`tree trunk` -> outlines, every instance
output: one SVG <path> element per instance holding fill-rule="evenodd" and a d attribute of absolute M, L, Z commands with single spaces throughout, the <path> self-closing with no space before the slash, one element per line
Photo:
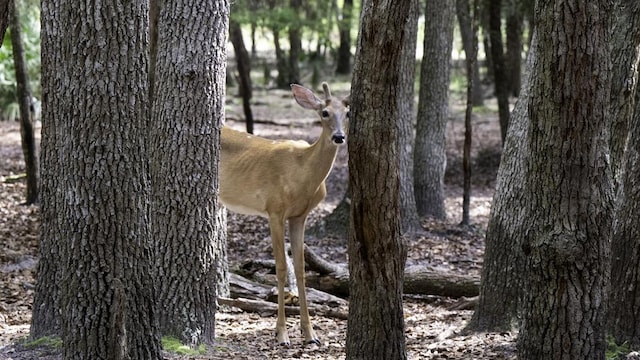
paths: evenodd
<path fill-rule="evenodd" d="M 611 127 L 611 161 L 616 179 L 616 183 L 620 181 L 623 155 L 628 142 L 629 124 L 635 107 L 636 95 L 636 90 L 638 86 L 638 70 L 640 66 L 640 53 L 637 49 L 640 45 L 640 2 L 631 0 L 620 0 L 616 2 L 614 21 L 612 32 L 612 61 L 614 65 L 612 70 L 611 115 L 612 122 Z"/>
<path fill-rule="evenodd" d="M 637 87 L 638 77 L 638 42 L 640 38 L 640 3 L 632 0 L 617 1 L 614 13 L 612 60 L 614 64 L 612 79 L 611 115 L 613 120 L 611 137 L 614 168 L 618 167 L 618 188 L 612 247 L 611 288 L 609 296 L 609 310 L 607 318 L 607 333 L 612 335 L 618 344 L 627 343 L 629 348 L 636 349 L 640 346 L 640 289 L 637 280 L 640 275 L 640 242 L 640 227 L 637 220 L 640 216 L 638 205 L 640 201 L 640 94 Z M 623 160 L 619 158 L 622 152 L 620 140 L 617 136 L 627 138 L 623 135 L 627 126 L 631 127 Z"/>
<path fill-rule="evenodd" d="M 429 216 L 439 219 L 446 219 L 447 214 L 444 206 L 444 177 L 446 165 L 445 144 L 445 134 L 448 117 L 448 98 L 450 78 L 451 55 L 453 36 L 453 26 L 454 2 L 444 0 L 440 1 L 426 1 L 425 18 L 432 19 L 425 24 L 424 41 L 424 53 L 422 63 L 420 79 L 420 91 L 417 120 L 416 136 L 414 152 L 414 181 L 416 204 L 419 216 Z"/>
<path fill-rule="evenodd" d="M 288 84 L 300 84 L 300 75 L 299 62 L 302 54 L 301 37 L 301 24 L 297 19 L 290 24 L 289 25 L 289 42 L 290 46 L 289 55 L 289 71 Z M 301 8 L 301 0 L 290 0 L 291 10 L 296 14 L 300 14 Z"/>
<path fill-rule="evenodd" d="M 531 155 L 525 169 L 525 183 L 530 192 L 529 217 L 532 225 L 526 235 L 523 247 L 527 260 L 526 295 L 518 346 L 520 359 L 604 359 L 606 347 L 605 332 L 607 284 L 609 279 L 611 229 L 613 220 L 613 181 L 609 160 L 609 116 L 611 81 L 610 26 L 611 2 L 591 2 L 572 0 L 563 2 L 539 2 L 536 7 L 536 28 L 534 36 L 538 37 L 538 55 L 532 69 L 529 102 L 530 125 L 527 140 Z"/>
<path fill-rule="evenodd" d="M 236 21 L 230 21 L 229 28 L 229 32 L 230 40 L 233 46 L 235 54 L 238 72 L 238 82 L 240 95 L 242 99 L 247 133 L 253 134 L 253 129 L 254 121 L 250 103 L 252 96 L 252 84 L 250 75 L 251 69 L 251 59 L 245 46 L 243 39 L 242 30 L 240 24 Z"/>
<path fill-rule="evenodd" d="M 361 25 L 352 83 L 349 159 L 350 185 L 352 194 L 350 235 L 348 247 L 351 303 L 347 330 L 346 359 L 406 359 L 406 350 L 402 301 L 402 287 L 406 250 L 401 236 L 399 203 L 398 134 L 395 121 L 400 115 L 398 94 L 401 90 L 401 78 L 400 74 L 404 31 L 411 6 L 409 0 L 375 3 L 365 0 L 362 5 Z"/>
<path fill-rule="evenodd" d="M 62 211 L 65 204 L 62 186 L 67 172 L 66 166 L 61 160 L 68 126 L 67 113 L 57 106 L 64 103 L 65 95 L 60 89 L 67 89 L 63 85 L 64 79 L 60 70 L 68 66 L 60 52 L 59 36 L 65 31 L 66 22 L 56 20 L 59 9 L 53 3 L 43 2 L 41 12 L 42 24 L 41 39 L 42 99 L 41 156 L 40 206 L 41 222 L 38 250 L 38 263 L 36 273 L 36 282 L 30 331 L 30 338 L 35 339 L 45 336 L 61 336 L 61 325 L 60 286 L 63 276 L 63 265 L 61 260 L 66 258 L 62 232 L 63 222 Z"/>
<path fill-rule="evenodd" d="M 4 39 L 4 36 L 7 28 L 8 28 L 11 21 L 10 18 L 10 13 L 13 8 L 13 4 L 14 0 L 0 0 L 0 39 Z M 2 46 L 2 42 L 0 42 L 0 47 Z"/>
<path fill-rule="evenodd" d="M 467 92 L 466 106 L 464 123 L 465 129 L 463 151 L 463 193 L 462 216 L 461 224 L 466 226 L 470 224 L 470 208 L 471 186 L 471 155 L 472 133 L 472 125 L 471 121 L 473 110 L 473 106 L 474 80 L 478 77 L 475 71 L 477 68 L 477 52 L 478 48 L 477 33 L 478 24 L 477 20 L 479 8 L 478 4 L 478 0 L 473 0 L 473 16 L 469 22 L 471 30 L 471 48 L 466 51 Z M 467 15 L 471 14 L 467 7 Z"/>
<path fill-rule="evenodd" d="M 488 9 L 489 23 L 489 30 L 490 50 L 493 68 L 493 72 L 495 89 L 495 94 L 498 102 L 499 114 L 499 118 L 502 142 L 504 144 L 509 123 L 509 83 L 505 61 L 503 46 L 501 26 L 501 0 L 485 0 L 485 5 Z"/>
<path fill-rule="evenodd" d="M 508 75 L 508 93 L 518 98 L 521 85 L 522 44 L 523 30 L 523 16 L 521 4 L 522 0 L 508 0 L 506 22 L 506 38 L 507 42 L 506 57 L 506 67 Z"/>
<path fill-rule="evenodd" d="M 167 2 L 161 11 L 158 26 L 158 47 L 154 101 L 152 109 L 151 148 L 151 176 L 153 187 L 152 227 L 157 263 L 158 317 L 162 334 L 174 336 L 189 345 L 210 344 L 214 342 L 216 275 L 220 258 L 218 243 L 223 235 L 224 225 L 218 211 L 218 172 L 220 127 L 224 114 L 226 47 L 229 6 L 227 2 L 203 2 L 196 5 L 180 1 Z"/>
<path fill-rule="evenodd" d="M 27 180 L 25 204 L 29 205 L 38 202 L 39 165 L 34 130 L 34 110 L 28 76 L 24 49 L 21 36 L 21 31 L 19 5 L 18 0 L 14 0 L 11 18 L 11 38 L 13 53 L 17 90 L 17 95 L 20 111 L 20 121 L 22 148 L 25 161 Z"/>
<path fill-rule="evenodd" d="M 154 314 L 154 295 L 152 290 L 149 215 L 150 189 L 145 142 L 148 93 L 147 88 L 147 47 L 148 7 L 143 4 L 133 4 L 116 8 L 106 3 L 100 8 L 73 7 L 77 11 L 68 11 L 70 2 L 43 3 L 43 124 L 44 149 L 55 151 L 43 158 L 43 173 L 56 179 L 43 182 L 43 242 L 45 249 L 61 249 L 55 258 L 44 256 L 40 258 L 38 281 L 58 281 L 60 297 L 38 298 L 36 305 L 51 309 L 60 317 L 65 359 L 131 358 L 162 359 Z M 35 324 L 41 320 L 49 321 L 52 313 L 44 314 L 38 309 L 38 319 L 34 315 L 33 326 L 41 335 L 42 324 Z M 58 300 L 60 308 L 51 308 Z M 53 266 L 41 263 L 60 262 Z M 77 64 L 94 64 L 88 67 Z"/>
<path fill-rule="evenodd" d="M 338 22 L 340 43 L 338 49 L 336 63 L 337 61 L 336 74 L 351 74 L 351 21 L 353 9 L 353 0 L 344 0 L 340 22 Z"/>
<path fill-rule="evenodd" d="M 479 63 L 477 57 L 477 51 L 473 51 L 473 43 L 478 41 L 477 34 L 473 34 L 472 29 L 472 21 L 469 0 L 456 0 L 456 12 L 459 24 L 461 39 L 467 60 L 472 54 L 476 54 L 473 60 L 473 75 L 472 102 L 473 106 L 484 106 L 484 96 L 480 79 Z"/>
<path fill-rule="evenodd" d="M 485 240 L 485 250 L 481 278 L 479 302 L 472 319 L 467 327 L 472 330 L 500 332 L 513 331 L 522 296 L 522 280 L 524 269 L 524 260 L 521 248 L 524 235 L 532 225 L 528 218 L 529 193 L 525 184 L 524 169 L 530 155 L 528 145 L 525 141 L 529 126 L 529 90 L 531 82 L 529 77 L 525 76 L 522 93 L 514 108 L 512 119 L 503 148 L 500 165 L 497 176 L 496 188 Z M 528 57 L 527 69 L 531 69 L 536 59 L 537 46 L 534 38 Z"/>
<path fill-rule="evenodd" d="M 413 155 L 412 150 L 414 138 L 414 87 L 416 63 L 415 59 L 418 25 L 419 5 L 417 0 L 411 0 L 411 9 L 407 20 L 401 62 L 401 89 L 398 95 L 400 117 L 398 123 L 399 145 L 400 197 L 401 228 L 403 233 L 411 233 L 422 229 L 418 215 L 414 191 L 413 170 Z"/>

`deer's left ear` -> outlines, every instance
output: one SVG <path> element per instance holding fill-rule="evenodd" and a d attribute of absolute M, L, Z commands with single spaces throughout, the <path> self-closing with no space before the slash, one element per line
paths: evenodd
<path fill-rule="evenodd" d="M 297 84 L 291 84 L 291 88 L 295 99 L 297 103 L 301 106 L 306 109 L 313 110 L 320 110 L 325 106 L 323 101 L 317 98 L 314 93 L 310 90 L 304 87 Z"/>
<path fill-rule="evenodd" d="M 347 107 L 350 106 L 350 94 L 348 95 L 342 99 L 342 102 L 346 108 Z"/>

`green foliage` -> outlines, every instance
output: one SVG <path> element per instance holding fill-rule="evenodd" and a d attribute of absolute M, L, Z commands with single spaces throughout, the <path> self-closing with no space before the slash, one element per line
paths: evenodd
<path fill-rule="evenodd" d="M 56 348 L 61 348 L 63 343 L 61 338 L 57 337 L 53 337 L 45 336 L 40 338 L 29 341 L 24 342 L 22 346 L 29 348 L 43 346 L 51 347 Z"/>
<path fill-rule="evenodd" d="M 607 348 L 605 356 L 607 360 L 611 360 L 624 359 L 630 351 L 627 341 L 621 344 L 617 344 L 613 336 L 609 335 L 606 340 L 607 342 Z"/>
<path fill-rule="evenodd" d="M 181 343 L 178 339 L 168 336 L 162 337 L 162 345 L 165 350 L 176 354 L 183 355 L 201 355 L 206 354 L 206 348 L 202 343 L 197 349 L 193 349 L 190 347 Z"/>

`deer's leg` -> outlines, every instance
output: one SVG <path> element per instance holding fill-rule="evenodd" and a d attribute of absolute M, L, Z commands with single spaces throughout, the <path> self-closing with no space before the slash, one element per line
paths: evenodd
<path fill-rule="evenodd" d="M 269 220 L 273 251 L 276 262 L 276 270 L 278 294 L 278 308 L 276 328 L 276 336 L 279 344 L 289 346 L 290 342 L 288 336 L 286 327 L 285 308 L 284 300 L 285 292 L 285 285 L 287 277 L 287 265 L 285 256 L 284 235 L 284 219 L 277 217 L 271 216 Z"/>
<path fill-rule="evenodd" d="M 314 343 L 320 345 L 320 341 L 314 331 L 310 320 L 306 295 L 305 278 L 304 245 L 304 231 L 306 216 L 302 217 L 294 218 L 289 218 L 290 239 L 295 273 L 297 282 L 300 308 L 300 324 L 306 343 Z"/>

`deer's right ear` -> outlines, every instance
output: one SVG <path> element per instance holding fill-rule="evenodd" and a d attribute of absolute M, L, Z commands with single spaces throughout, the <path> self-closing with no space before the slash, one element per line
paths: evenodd
<path fill-rule="evenodd" d="M 306 109 L 313 110 L 319 110 L 324 107 L 325 104 L 322 100 L 318 99 L 312 91 L 304 87 L 297 84 L 291 84 L 291 88 L 295 99 L 297 103 L 301 106 Z"/>

